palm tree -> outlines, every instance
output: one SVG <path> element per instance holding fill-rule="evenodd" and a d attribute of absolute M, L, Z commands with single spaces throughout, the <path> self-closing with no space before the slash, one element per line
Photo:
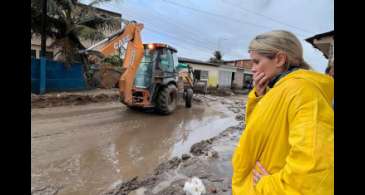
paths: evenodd
<path fill-rule="evenodd" d="M 60 48 L 60 52 L 64 57 L 65 64 L 70 64 L 76 62 L 80 62 L 87 63 L 86 56 L 80 55 L 78 51 L 86 48 L 81 42 L 81 40 L 88 40 L 95 41 L 103 39 L 105 36 L 102 31 L 114 29 L 116 25 L 119 25 L 116 19 L 98 14 L 93 6 L 99 3 L 110 1 L 111 0 L 96 0 L 90 3 L 89 6 L 78 6 L 79 4 L 77 0 L 47 0 L 47 17 L 46 34 L 47 38 L 51 38 L 53 41 L 52 46 Z M 31 31 L 32 35 L 40 35 L 41 31 L 41 17 L 42 13 L 41 4 L 41 0 L 31 0 Z"/>

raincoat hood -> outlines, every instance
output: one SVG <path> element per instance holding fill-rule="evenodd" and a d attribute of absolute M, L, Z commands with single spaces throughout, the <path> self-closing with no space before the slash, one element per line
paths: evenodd
<path fill-rule="evenodd" d="M 274 86 L 275 87 L 283 83 L 288 80 L 295 79 L 303 79 L 307 81 L 308 81 L 319 89 L 328 102 L 332 101 L 334 97 L 334 92 L 333 94 L 334 88 L 334 80 L 331 76 L 319 73 L 314 71 L 308 70 L 299 69 L 290 73 L 278 81 Z"/>

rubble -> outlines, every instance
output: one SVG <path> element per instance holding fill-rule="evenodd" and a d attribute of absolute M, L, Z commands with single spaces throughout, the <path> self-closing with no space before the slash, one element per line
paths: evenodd
<path fill-rule="evenodd" d="M 183 161 L 188 159 L 192 157 L 188 154 L 183 154 L 181 158 Z"/>
<path fill-rule="evenodd" d="M 192 153 L 194 155 L 199 156 L 205 154 L 206 154 L 207 150 L 212 143 L 212 141 L 216 138 L 212 138 L 210 139 L 201 141 L 201 142 L 196 143 L 191 146 L 190 153 Z"/>
<path fill-rule="evenodd" d="M 208 151 L 207 154 L 208 157 L 211 158 L 218 158 L 218 153 L 215 151 Z"/>
<path fill-rule="evenodd" d="M 243 121 L 244 119 L 244 114 L 239 114 L 237 115 L 236 115 L 235 119 L 239 121 Z"/>
<path fill-rule="evenodd" d="M 169 169 L 171 169 L 175 168 L 180 164 L 182 160 L 180 158 L 176 157 L 174 157 L 174 158 L 166 162 L 161 164 L 155 169 L 154 174 L 157 175 Z"/>

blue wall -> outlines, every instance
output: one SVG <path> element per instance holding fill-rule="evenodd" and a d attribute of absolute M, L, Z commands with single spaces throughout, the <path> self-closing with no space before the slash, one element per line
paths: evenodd
<path fill-rule="evenodd" d="M 66 68 L 64 64 L 56 61 L 47 60 L 46 67 L 46 92 L 61 91 L 72 91 L 85 90 L 87 87 L 86 82 L 83 75 L 83 69 L 82 64 L 71 64 L 69 68 Z M 40 60 L 32 58 L 31 61 L 31 81 L 32 93 L 40 93 Z"/>

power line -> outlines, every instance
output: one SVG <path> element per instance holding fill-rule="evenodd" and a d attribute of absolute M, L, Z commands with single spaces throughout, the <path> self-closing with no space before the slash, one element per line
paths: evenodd
<path fill-rule="evenodd" d="M 207 40 L 203 40 L 202 38 L 196 38 L 201 35 L 200 34 L 188 30 L 186 30 L 190 28 L 187 28 L 181 27 L 185 25 L 179 25 L 169 22 L 165 21 L 165 22 L 161 20 L 161 17 L 160 18 L 156 19 L 151 18 L 150 16 L 152 16 L 159 17 L 155 15 L 152 15 L 144 17 L 146 15 L 138 15 L 138 17 L 144 21 L 144 24 L 146 20 L 147 21 L 151 20 L 152 22 L 148 22 L 151 26 L 153 22 L 154 23 L 156 22 L 154 21 L 162 21 L 161 25 L 167 23 L 173 25 L 177 27 L 183 31 L 190 32 L 188 33 L 184 33 L 184 37 L 188 37 L 188 38 L 197 42 L 199 42 L 205 45 L 208 45 L 208 47 L 215 47 L 216 44 L 211 42 Z M 156 26 L 156 29 L 158 29 L 160 28 Z M 162 17 L 164 20 L 165 18 Z M 159 15 L 162 16 L 161 14 Z M 136 17 L 135 15 L 134 17 Z M 166 26 L 165 24 L 164 26 Z M 159 32 L 161 32 L 160 30 Z M 211 50 L 210 48 L 209 50 Z"/>
<path fill-rule="evenodd" d="M 147 29 L 154 32 L 161 34 L 163 34 L 172 38 L 176 40 L 180 40 L 185 42 L 182 42 L 178 41 L 179 43 L 183 43 L 187 45 L 189 44 L 186 43 L 186 39 L 184 39 L 184 40 L 174 36 L 172 36 L 163 32 L 147 27 L 146 29 Z M 205 47 L 202 45 L 192 44 L 200 48 L 205 49 L 210 52 L 205 52 L 206 53 L 210 55 L 211 55 L 211 53 L 209 53 L 217 49 L 213 49 L 211 48 Z M 228 52 L 222 52 L 228 54 L 232 52 L 230 51 L 226 51 Z M 190 48 L 184 47 L 186 49 L 191 49 L 191 47 Z M 237 53 L 234 54 L 237 55 Z M 192 45 L 188 45 L 190 46 Z M 205 46 L 207 46 L 206 44 Z"/>
<path fill-rule="evenodd" d="M 196 42 L 200 42 L 199 46 L 197 47 L 203 47 L 211 52 L 211 51 L 216 50 L 216 43 L 211 41 L 205 40 L 199 37 L 203 34 L 195 33 L 199 30 L 197 29 L 193 31 L 187 30 L 189 29 L 193 29 L 195 28 L 185 24 L 179 25 L 170 21 L 171 20 L 165 20 L 166 18 L 161 13 L 155 12 L 148 12 L 150 16 L 146 16 L 145 14 L 139 15 L 140 18 L 147 21 L 151 20 L 153 24 L 155 21 L 162 22 L 162 25 L 166 23 L 177 27 L 183 31 L 190 32 L 188 33 L 184 33 L 184 37 L 190 37 L 188 38 L 194 41 L 196 41 L 192 44 L 197 46 Z M 163 32 L 155 30 L 151 30 L 151 31 L 164 34 Z M 182 43 L 186 44 L 187 39 L 184 39 Z M 170 37 L 176 38 L 175 36 L 167 35 Z M 229 55 L 230 51 L 224 51 Z M 160 28 L 156 26 L 155 25 L 156 29 L 160 29 Z M 154 19 L 153 17 L 157 17 L 159 19 Z M 177 39 L 181 40 L 183 39 L 179 39 L 180 37 Z"/>
<path fill-rule="evenodd" d="M 163 34 L 172 38 L 176 40 L 182 40 L 185 45 L 189 45 L 185 42 L 188 40 L 190 41 L 195 39 L 191 38 L 190 39 L 192 40 L 186 39 L 181 39 L 181 38 L 177 36 L 173 36 L 169 33 L 156 30 L 157 29 L 152 29 L 148 27 L 145 29 L 147 29 L 160 34 Z M 198 45 L 194 42 L 189 42 L 196 46 L 200 48 L 205 49 L 209 52 L 210 56 L 211 54 L 210 52 L 215 51 L 215 46 L 212 47 L 214 48 L 210 48 L 209 46 L 202 44 L 204 45 Z M 222 51 L 222 52 L 228 54 L 232 52 L 230 51 L 225 51 L 227 52 Z M 184 47 L 184 48 L 188 49 L 185 47 Z M 237 53 L 234 54 L 237 55 Z M 189 46 L 191 46 L 190 44 Z M 190 47 L 189 49 L 191 49 Z"/>
<path fill-rule="evenodd" d="M 157 30 L 149 27 L 145 26 L 145 28 L 151 31 L 155 32 L 159 34 L 163 34 L 176 40 L 178 40 L 182 41 L 181 43 L 187 44 L 186 41 L 190 39 L 187 39 L 183 40 L 179 38 L 168 34 Z M 203 49 L 211 52 L 212 50 L 213 52 L 213 49 L 205 47 L 204 46 L 195 44 L 196 43 L 192 44 L 194 43 L 192 41 L 191 44 L 195 45 L 195 46 L 201 48 L 199 49 Z M 206 53 L 208 53 L 207 51 Z"/>
<path fill-rule="evenodd" d="M 209 45 L 209 47 L 214 47 L 215 44 L 212 43 L 206 40 L 204 41 L 205 40 L 196 39 L 196 36 L 197 34 L 194 36 L 193 32 L 191 31 L 186 30 L 182 27 L 175 24 L 168 22 L 164 22 L 167 23 L 172 24 L 178 26 L 178 28 L 179 28 L 184 31 L 188 32 L 190 33 L 184 33 L 184 36 L 189 38 L 190 39 L 195 41 L 198 42 L 202 43 L 206 45 Z M 153 26 L 157 28 L 159 27 L 155 26 Z M 141 17 L 142 19 L 145 17 Z"/>
<path fill-rule="evenodd" d="M 303 29 L 293 25 L 285 23 L 276 19 L 265 15 L 258 12 L 253 11 L 246 8 L 241 7 L 238 5 L 226 2 L 224 3 L 227 3 L 228 5 L 232 5 L 230 6 L 243 10 L 247 12 L 249 12 L 253 14 L 258 15 L 260 16 L 268 19 L 278 23 L 289 27 L 294 28 L 303 32 L 310 33 L 314 34 L 314 32 L 311 32 L 307 30 Z"/>
<path fill-rule="evenodd" d="M 165 19 L 163 15 L 156 12 L 153 13 L 157 13 L 159 16 L 163 16 L 158 19 L 162 20 L 160 19 L 164 20 L 163 23 L 166 23 L 176 27 L 182 30 L 183 31 L 188 32 L 193 37 L 197 37 L 202 38 L 201 35 L 203 35 L 196 32 L 197 30 L 192 27 L 189 25 L 183 24 L 179 25 L 170 21 Z M 208 43 L 211 46 L 213 46 L 217 43 L 214 43 L 208 40 L 204 40 L 202 39 L 199 41 L 204 42 Z M 187 30 L 189 29 L 195 29 L 193 30 Z"/>
<path fill-rule="evenodd" d="M 185 41 L 189 41 L 192 44 L 198 46 L 202 47 L 203 44 L 205 46 L 204 49 L 211 50 L 213 50 L 209 47 L 211 46 L 206 45 L 206 43 L 199 40 L 195 39 L 191 37 L 187 37 L 187 39 L 183 39 L 179 37 L 174 34 L 167 32 L 163 32 L 155 29 L 151 29 L 152 28 L 146 27 L 150 29 L 149 30 L 153 30 L 158 33 L 163 34 L 172 38 L 181 40 L 187 42 Z M 196 45 L 196 44 L 196 42 L 200 42 L 202 44 Z"/>
<path fill-rule="evenodd" d="M 205 13 L 203 14 L 209 15 L 220 18 L 226 18 L 226 19 L 234 21 L 240 23 L 245 23 L 260 27 L 265 28 L 271 28 L 269 27 L 260 25 L 245 21 L 242 21 L 238 19 L 229 17 L 222 15 L 209 12 L 204 10 L 198 9 L 191 7 L 178 3 L 167 0 L 161 0 L 165 2 L 176 6 L 181 7 L 192 10 L 196 12 Z"/>
<path fill-rule="evenodd" d="M 175 40 L 180 40 L 182 44 L 188 45 L 187 42 L 189 42 L 193 45 L 200 48 L 201 49 L 209 51 L 210 52 L 205 52 L 208 53 L 211 55 L 211 51 L 212 53 L 214 49 L 212 49 L 208 46 L 204 44 L 196 44 L 196 42 L 201 42 L 200 40 L 196 40 L 196 39 L 190 37 L 189 39 L 181 39 L 181 38 L 171 34 L 172 33 L 163 32 L 150 27 L 148 26 L 150 26 L 154 27 L 158 29 L 159 28 L 155 26 L 150 24 L 150 23 L 143 22 L 144 24 L 144 28 L 153 32 L 158 33 L 156 34 L 160 35 L 162 34 L 172 38 Z M 143 19 L 145 17 L 142 17 L 138 16 Z M 191 46 L 190 44 L 189 46 Z M 189 49 L 191 49 L 190 47 Z"/>
<path fill-rule="evenodd" d="M 199 9 L 198 9 L 191 7 L 178 3 L 168 0 L 161 0 L 163 1 L 170 4 L 187 9 L 193 10 L 193 11 L 201 13 L 212 16 L 220 18 L 220 19 L 225 18 L 229 20 L 240 24 L 245 23 L 253 26 L 260 27 L 266 29 L 272 30 L 274 28 L 266 26 L 246 21 L 244 21 L 234 18 L 225 16 L 225 15 L 216 14 L 214 13 Z M 295 33 L 298 35 L 303 36 L 301 37 L 306 37 L 306 36 L 300 33 Z"/>
<path fill-rule="evenodd" d="M 186 50 L 191 51 L 192 49 L 191 45 L 186 43 L 186 42 L 178 40 L 180 39 L 173 38 L 172 41 L 173 45 L 177 45 L 173 47 L 175 47 L 179 50 L 180 50 L 179 48 L 184 48 Z M 209 56 L 212 56 L 212 53 L 210 52 L 205 51 L 205 47 L 204 50 L 198 49 L 200 53 L 201 52 L 204 53 Z M 146 29 L 152 32 L 158 33 L 159 36 L 161 33 L 157 31 L 150 29 Z M 178 47 L 177 46 L 178 44 Z M 187 46 L 184 46 L 185 45 Z M 187 47 L 188 46 L 190 47 Z"/>
<path fill-rule="evenodd" d="M 181 29 L 190 33 L 186 33 L 185 32 L 184 37 L 190 37 L 187 39 L 183 39 L 180 37 L 172 33 L 164 32 L 157 30 L 155 30 L 160 28 L 159 27 L 155 26 L 148 22 L 146 22 L 148 23 L 142 22 L 145 23 L 145 29 L 156 33 L 160 36 L 162 34 L 172 38 L 176 41 L 185 45 L 189 46 L 189 47 L 190 48 L 181 46 L 187 50 L 191 50 L 191 46 L 194 45 L 199 48 L 204 50 L 199 50 L 211 56 L 213 51 L 216 50 L 215 45 L 216 44 L 208 41 L 203 41 L 199 39 L 196 39 L 194 35 L 192 34 L 199 34 L 192 31 L 188 31 L 187 28 L 184 28 L 185 25 L 178 25 L 173 23 L 169 21 L 170 22 L 162 22 L 164 23 L 173 24 L 171 25 L 177 26 Z M 144 15 L 139 15 L 139 17 L 143 20 L 148 20 L 157 21 L 148 16 L 144 17 Z M 149 27 L 150 25 L 153 27 L 157 28 L 155 29 Z M 190 45 L 186 42 L 188 42 L 192 43 Z M 201 44 L 197 44 L 197 42 L 203 43 Z M 227 50 L 227 54 L 231 53 Z M 162 16 L 162 13 L 158 15 Z M 163 20 L 167 21 L 165 19 L 165 18 Z M 161 20 L 156 20 L 159 21 Z"/>
<path fill-rule="evenodd" d="M 186 44 L 186 40 L 183 40 L 173 36 L 169 35 L 157 30 L 156 30 L 148 27 L 144 27 L 148 30 L 154 32 L 159 34 L 157 35 L 159 35 L 163 34 L 172 38 L 179 43 L 179 47 L 185 48 L 187 50 L 191 50 L 191 44 L 190 46 L 187 42 Z M 208 51 L 198 50 L 201 52 L 205 53 L 210 56 L 212 56 L 212 53 L 210 52 L 214 51 L 210 48 L 207 48 L 200 45 L 192 44 L 199 48 L 206 50 Z M 242 54 L 239 54 L 235 52 L 234 51 L 234 56 L 239 56 Z M 187 47 L 180 45 L 181 43 L 186 45 L 190 47 Z M 225 53 L 228 54 L 232 52 L 230 52 Z"/>

